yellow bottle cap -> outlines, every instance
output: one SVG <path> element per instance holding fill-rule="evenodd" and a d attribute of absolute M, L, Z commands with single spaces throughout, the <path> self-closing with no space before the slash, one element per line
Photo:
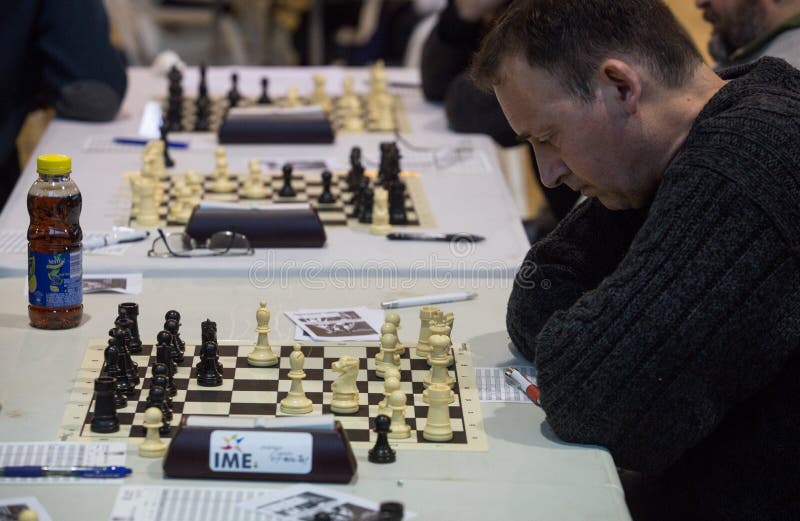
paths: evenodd
<path fill-rule="evenodd" d="M 71 173 L 71 157 L 66 155 L 58 154 L 45 154 L 37 157 L 37 173 L 45 175 L 63 175 Z"/>

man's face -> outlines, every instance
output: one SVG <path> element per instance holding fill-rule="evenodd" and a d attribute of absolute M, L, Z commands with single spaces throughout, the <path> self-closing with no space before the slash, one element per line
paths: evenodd
<path fill-rule="evenodd" d="M 531 67 L 522 57 L 506 57 L 501 67 L 501 83 L 494 87 L 497 98 L 511 127 L 521 138 L 530 142 L 534 148 L 541 178 L 544 186 L 553 187 L 564 184 L 588 197 L 595 197 L 606 207 L 613 210 L 644 207 L 650 201 L 656 189 L 638 170 L 637 151 L 642 149 L 635 144 L 643 138 L 640 124 L 624 113 L 619 104 L 598 89 L 589 104 L 578 100 L 562 87 L 556 78 L 540 68 Z"/>
<path fill-rule="evenodd" d="M 723 64 L 727 62 L 730 55 L 737 49 L 749 43 L 766 31 L 766 9 L 762 0 L 695 0 L 697 7 L 703 10 L 703 18 L 713 25 L 713 30 L 709 46 L 709 52 L 716 61 Z"/>

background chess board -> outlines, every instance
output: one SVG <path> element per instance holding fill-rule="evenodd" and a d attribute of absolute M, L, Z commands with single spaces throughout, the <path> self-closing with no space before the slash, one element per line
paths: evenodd
<path fill-rule="evenodd" d="M 221 96 L 211 96 L 209 110 L 209 127 L 208 131 L 217 133 L 224 120 L 229 104 L 227 97 Z M 182 132 L 194 132 L 197 115 L 196 106 L 196 97 L 186 96 L 183 99 L 181 125 L 181 129 L 175 131 Z M 401 96 L 391 95 L 394 101 L 393 117 L 394 129 L 400 132 L 408 132 L 410 128 Z M 365 132 L 387 132 L 387 129 L 379 129 L 368 117 L 366 94 L 356 94 L 362 107 L 360 112 Z M 328 114 L 328 118 L 334 131 L 343 132 L 343 115 L 336 107 L 339 97 L 331 97 L 332 109 Z M 258 106 L 257 98 L 247 97 L 242 97 L 236 107 L 249 107 Z M 274 106 L 281 107 L 284 103 L 283 98 L 272 98 L 273 103 L 269 105 L 259 105 L 266 107 Z M 160 101 L 163 114 L 167 113 L 167 99 L 163 97 Z M 310 105 L 309 101 L 305 98 L 299 98 L 303 105 Z"/>
<path fill-rule="evenodd" d="M 291 345 L 274 345 L 273 350 L 280 353 L 280 365 L 269 368 L 258 368 L 247 365 L 247 356 L 253 345 L 219 345 L 219 352 L 223 370 L 224 381 L 221 387 L 200 387 L 195 378 L 200 346 L 187 342 L 185 355 L 174 378 L 178 393 L 173 399 L 172 433 L 176 430 L 183 414 L 235 416 L 280 416 L 279 403 L 287 394 L 291 384 L 288 374 Z M 413 347 L 406 350 L 401 359 L 401 388 L 407 395 L 406 419 L 411 428 L 411 437 L 404 440 L 390 440 L 391 445 L 405 449 L 481 451 L 488 450 L 470 351 L 465 344 L 455 344 L 452 349 L 455 362 L 449 373 L 457 380 L 454 387 L 455 401 L 449 407 L 454 436 L 451 442 L 427 442 L 422 437 L 428 407 L 423 400 L 423 378 L 429 374 L 427 360 L 413 356 Z M 372 447 L 376 436 L 372 429 L 372 420 L 377 414 L 379 401 L 383 399 L 383 380 L 376 376 L 374 359 L 379 350 L 377 343 L 348 342 L 331 344 L 303 343 L 306 378 L 303 382 L 305 392 L 314 404 L 313 414 L 330 413 L 331 385 L 337 375 L 330 366 L 343 355 L 355 356 L 361 362 L 357 382 L 360 393 L 360 409 L 352 415 L 335 415 L 346 431 L 353 447 Z M 142 425 L 150 379 L 150 369 L 155 362 L 154 345 L 143 345 L 142 353 L 132 356 L 139 366 L 139 374 L 142 380 L 134 396 L 129 398 L 127 407 L 118 411 L 121 427 L 119 433 L 97 434 L 90 431 L 93 408 L 93 382 L 101 373 L 106 342 L 99 340 L 90 342 L 59 431 L 58 439 L 64 441 L 93 440 L 143 439 L 145 432 Z"/>
<path fill-rule="evenodd" d="M 316 209 L 324 226 L 336 226 L 364 227 L 353 214 L 353 207 L 349 202 L 353 194 L 347 190 L 346 172 L 334 172 L 331 190 L 337 201 L 331 204 L 320 204 L 316 201 L 322 190 L 321 175 L 294 171 L 292 185 L 297 196 L 290 198 L 282 198 L 278 194 L 283 184 L 282 174 L 278 172 L 268 172 L 263 175 L 266 196 L 261 199 L 249 199 L 243 196 L 244 185 L 247 175 L 238 175 L 230 178 L 237 183 L 237 189 L 231 193 L 215 193 L 211 191 L 214 177 L 211 173 L 204 177 L 202 200 L 259 205 L 306 202 Z M 406 194 L 405 201 L 408 223 L 399 228 L 408 227 L 435 228 L 435 222 L 418 174 L 414 172 L 401 172 L 400 178 L 406 185 Z M 164 193 L 159 205 L 160 227 L 185 226 L 168 219 L 169 208 L 177 201 L 174 177 L 161 182 Z M 128 205 L 123 205 L 120 209 L 121 213 L 115 220 L 115 225 L 136 227 L 135 209 Z M 123 200 L 130 200 L 130 187 L 129 178 L 139 174 L 128 173 L 121 189 Z M 374 177 L 376 172 L 368 172 L 364 175 Z"/>

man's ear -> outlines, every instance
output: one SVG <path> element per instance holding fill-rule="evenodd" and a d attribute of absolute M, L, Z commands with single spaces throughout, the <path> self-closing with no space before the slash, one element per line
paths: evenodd
<path fill-rule="evenodd" d="M 637 70 L 624 61 L 617 59 L 607 59 L 601 63 L 598 72 L 600 85 L 611 92 L 611 98 L 621 104 L 622 109 L 629 114 L 633 114 L 637 112 L 641 100 L 642 88 L 642 78 Z"/>

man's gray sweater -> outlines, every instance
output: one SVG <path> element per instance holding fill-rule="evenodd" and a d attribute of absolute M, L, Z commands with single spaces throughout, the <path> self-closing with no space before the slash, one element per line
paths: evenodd
<path fill-rule="evenodd" d="M 507 327 L 514 345 L 537 365 L 542 405 L 555 432 L 566 441 L 607 446 L 619 467 L 660 474 L 675 485 L 698 519 L 800 519 L 800 73 L 781 60 L 767 58 L 722 74 L 729 82 L 706 104 L 667 171 L 649 209 L 610 212 L 592 198 L 574 210 L 550 236 L 532 247 L 518 275 L 508 306 Z"/>

